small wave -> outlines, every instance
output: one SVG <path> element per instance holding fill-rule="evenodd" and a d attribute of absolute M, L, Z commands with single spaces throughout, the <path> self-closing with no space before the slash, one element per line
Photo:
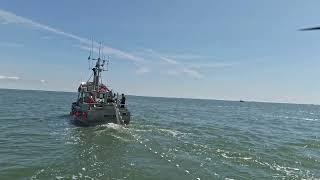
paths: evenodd
<path fill-rule="evenodd" d="M 252 160 L 252 157 L 247 157 L 233 156 L 228 156 L 227 153 L 222 153 L 221 156 L 227 159 L 236 159 L 248 161 L 248 160 Z"/>
<path fill-rule="evenodd" d="M 284 173 L 288 176 L 296 175 L 297 173 L 301 172 L 301 170 L 297 168 L 293 167 L 288 167 L 279 165 L 275 163 L 270 164 L 267 162 L 260 161 L 251 157 L 233 156 L 231 155 L 233 154 L 228 151 L 226 151 L 218 149 L 216 152 L 220 154 L 223 157 L 227 159 L 242 160 L 254 162 L 262 166 L 269 167 L 270 169 Z"/>
<path fill-rule="evenodd" d="M 265 115 L 265 117 L 279 118 L 290 119 L 300 120 L 309 121 L 319 121 L 319 119 L 315 118 L 298 117 L 294 116 L 288 116 L 274 115 Z"/>
<path fill-rule="evenodd" d="M 38 179 L 38 176 L 45 171 L 43 170 L 45 169 L 42 169 L 38 171 L 37 170 L 36 174 L 34 174 L 30 179 L 34 180 L 32 179 Z"/>
<path fill-rule="evenodd" d="M 105 127 L 118 130 L 119 129 L 123 129 L 123 126 L 118 124 L 110 123 L 106 123 L 108 124 L 103 124 L 96 126 L 99 127 Z"/>
<path fill-rule="evenodd" d="M 233 180 L 235 179 L 231 178 L 226 177 L 225 180 Z"/>
<path fill-rule="evenodd" d="M 251 157 L 239 157 L 239 159 L 247 160 L 251 160 L 253 158 Z"/>
<path fill-rule="evenodd" d="M 152 129 L 132 129 L 133 131 L 138 132 L 152 132 Z"/>
<path fill-rule="evenodd" d="M 174 137 L 180 134 L 182 134 L 180 131 L 168 129 L 162 129 L 160 128 L 156 130 L 158 130 L 158 131 L 166 133 L 172 135 Z"/>
<path fill-rule="evenodd" d="M 310 121 L 319 121 L 319 119 L 313 118 L 315 119 L 311 118 L 303 118 L 303 120 Z"/>
<path fill-rule="evenodd" d="M 131 131 L 126 131 L 127 129 L 117 124 L 110 123 L 106 124 L 100 125 L 99 126 L 94 132 L 95 135 L 98 136 L 110 136 L 124 142 L 129 142 L 132 140 L 125 138 L 129 135 L 133 135 L 129 132 Z"/>
<path fill-rule="evenodd" d="M 81 138 L 76 136 L 71 136 L 67 138 L 65 144 L 79 144 L 81 142 Z"/>
<path fill-rule="evenodd" d="M 116 124 L 112 123 L 107 123 L 109 124 L 102 124 L 95 127 L 94 126 L 95 130 L 94 133 L 98 135 L 102 135 L 100 134 L 110 131 L 116 131 L 122 133 L 122 132 L 126 132 L 126 128 L 125 128 L 121 125 Z"/>
<path fill-rule="evenodd" d="M 256 160 L 252 161 L 263 166 L 269 167 L 271 169 L 279 172 L 284 173 L 288 176 L 295 176 L 302 173 L 302 170 L 298 168 L 292 167 L 282 166 L 275 163 L 270 164 L 266 162 L 262 162 L 258 160 Z"/>
<path fill-rule="evenodd" d="M 122 141 L 126 142 L 130 142 L 130 140 L 123 137 L 112 134 L 111 135 L 111 136 Z"/>

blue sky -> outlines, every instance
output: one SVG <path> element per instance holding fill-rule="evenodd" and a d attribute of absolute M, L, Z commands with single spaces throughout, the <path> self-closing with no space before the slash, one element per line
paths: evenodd
<path fill-rule="evenodd" d="M 79 82 L 87 80 L 91 72 L 88 69 L 88 49 L 92 36 L 97 42 L 102 41 L 104 45 L 104 54 L 111 56 L 110 71 L 104 73 L 105 82 L 117 91 L 137 95 L 236 100 L 241 99 L 259 101 L 306 103 L 320 104 L 320 50 L 320 32 L 301 32 L 296 30 L 300 28 L 320 25 L 320 2 L 315 0 L 306 1 L 290 0 L 280 1 L 276 0 L 262 1 L 249 0 L 239 1 L 234 0 L 218 1 L 214 0 L 190 1 L 181 0 L 143 1 L 106 1 L 102 0 L 84 1 L 75 0 L 61 1 L 35 1 L 1 0 L 0 5 L 0 88 L 36 89 L 66 91 L 76 91 Z"/>

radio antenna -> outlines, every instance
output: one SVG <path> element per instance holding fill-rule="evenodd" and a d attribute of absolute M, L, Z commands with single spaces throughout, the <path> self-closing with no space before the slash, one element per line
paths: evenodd
<path fill-rule="evenodd" d="M 101 43 L 100 41 L 99 50 L 99 59 L 101 56 Z"/>
<path fill-rule="evenodd" d="M 92 40 L 91 44 L 91 48 L 89 54 L 88 60 L 89 70 L 91 70 L 91 58 L 93 55 L 93 38 L 91 38 L 91 42 Z"/>

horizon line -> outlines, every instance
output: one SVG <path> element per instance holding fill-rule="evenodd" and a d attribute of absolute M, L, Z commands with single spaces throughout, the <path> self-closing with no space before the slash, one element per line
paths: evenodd
<path fill-rule="evenodd" d="M 198 97 L 200 98 L 182 97 L 176 97 L 162 96 L 158 96 L 140 95 L 128 94 L 126 95 L 140 97 L 155 98 L 159 98 L 178 99 L 183 99 L 200 100 L 204 100 L 219 101 L 223 101 L 238 102 L 241 100 L 243 100 L 245 104 L 246 103 L 260 103 L 279 104 L 284 104 L 301 105 L 312 105 L 319 106 L 320 104 L 304 103 L 285 102 L 281 102 L 263 101 L 246 100 L 241 99 L 237 100 L 232 100 L 216 99 L 204 98 Z M 52 90 L 33 89 L 27 89 L 9 88 L 0 88 L 0 90 L 11 90 L 30 91 L 35 91 L 52 92 L 56 92 L 73 93 L 78 93 L 75 91 L 70 91 Z"/>

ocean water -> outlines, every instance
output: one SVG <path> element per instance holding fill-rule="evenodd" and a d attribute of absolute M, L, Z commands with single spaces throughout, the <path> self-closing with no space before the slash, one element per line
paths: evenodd
<path fill-rule="evenodd" d="M 127 101 L 133 117 L 130 125 L 126 127 L 110 124 L 101 125 L 93 127 L 78 127 L 69 123 L 68 115 L 71 103 L 76 97 L 76 93 L 12 90 L 0 90 L 0 179 L 133 179 L 137 180 L 150 179 L 171 179 L 175 180 L 200 179 L 320 179 L 320 106 L 247 102 L 243 103 L 227 101 L 162 98 L 128 96 Z"/>

